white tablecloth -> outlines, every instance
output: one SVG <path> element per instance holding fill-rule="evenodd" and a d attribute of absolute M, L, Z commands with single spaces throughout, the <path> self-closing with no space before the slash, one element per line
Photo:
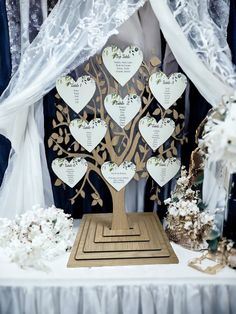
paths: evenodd
<path fill-rule="evenodd" d="M 172 314 L 211 314 L 236 314 L 236 271 L 228 268 L 224 269 L 215 275 L 208 275 L 197 271 L 187 266 L 188 260 L 201 254 L 189 251 L 175 244 L 172 244 L 180 262 L 176 265 L 156 265 L 84 268 L 70 269 L 66 268 L 69 255 L 68 253 L 47 265 L 52 269 L 47 273 L 35 270 L 22 270 L 16 264 L 10 263 L 6 256 L 0 250 L 0 314 L 117 314 L 121 313 L 130 314 Z"/>

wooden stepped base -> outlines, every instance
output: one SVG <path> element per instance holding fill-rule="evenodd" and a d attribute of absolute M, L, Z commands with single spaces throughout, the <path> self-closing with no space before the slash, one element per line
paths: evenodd
<path fill-rule="evenodd" d="M 112 218 L 112 214 L 89 214 L 83 216 L 80 226 L 68 263 L 67 267 L 80 267 L 103 266 L 126 265 L 157 264 L 171 264 L 178 263 L 178 259 L 175 254 L 163 229 L 158 217 L 155 213 L 128 213 L 128 218 L 130 229 L 126 230 L 114 230 L 110 229 Z"/>

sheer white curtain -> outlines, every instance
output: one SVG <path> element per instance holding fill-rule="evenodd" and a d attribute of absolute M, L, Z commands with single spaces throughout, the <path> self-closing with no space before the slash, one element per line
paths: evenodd
<path fill-rule="evenodd" d="M 18 69 L 6 90 L 0 98 L 0 132 L 11 140 L 13 148 L 11 154 L 8 167 L 0 193 L 0 216 L 11 217 L 30 208 L 34 204 L 50 205 L 52 198 L 47 170 L 43 145 L 42 114 L 38 114 L 42 108 L 40 100 L 55 84 L 56 79 L 61 75 L 66 74 L 101 49 L 111 35 L 116 33 L 116 29 L 136 11 L 146 1 L 137 0 L 61 0 L 55 7 L 42 26 L 38 35 L 32 43 L 25 48 Z M 212 1 L 182 0 L 150 0 L 163 32 L 170 47 L 180 65 L 202 94 L 214 107 L 219 104 L 223 95 L 231 96 L 234 92 L 236 79 L 235 71 L 230 59 L 230 55 L 225 36 L 225 29 L 219 28 L 212 17 L 209 6 Z M 214 193 L 208 191 L 208 201 L 212 206 L 219 201 L 220 193 L 217 194 L 217 200 Z M 205 188 L 209 183 L 208 176 L 205 176 Z M 227 9 L 223 13 L 227 21 Z M 41 128 L 37 127 L 41 124 Z"/>
<path fill-rule="evenodd" d="M 159 21 L 161 28 L 166 39 L 179 64 L 195 85 L 207 101 L 214 107 L 220 104 L 224 95 L 229 97 L 233 95 L 236 87 L 236 72 L 235 67 L 232 63 L 230 50 L 227 43 L 226 37 L 226 33 L 228 13 L 228 1 L 212 1 L 204 0 L 200 1 L 196 0 L 150 0 L 153 9 Z M 203 200 L 207 204 L 209 209 L 224 205 L 226 195 L 226 191 L 223 185 L 224 175 L 222 172 L 227 172 L 226 168 L 222 169 L 224 164 L 216 162 L 212 162 L 206 165 L 204 178 L 203 191 Z M 213 9 L 212 4 L 218 4 L 218 12 Z M 216 18 L 221 19 L 219 23 L 216 22 Z M 200 103 L 199 110 L 201 110 Z"/>
<path fill-rule="evenodd" d="M 141 0 L 63 0 L 57 4 L 42 26 L 38 35 L 32 43 L 25 48 L 17 71 L 0 99 L 0 133 L 11 139 L 12 149 L 9 161 L 9 165 L 4 178 L 0 193 L 0 217 L 11 217 L 29 209 L 35 204 L 39 203 L 44 206 L 49 205 L 52 200 L 51 190 L 45 191 L 44 187 L 49 187 L 48 176 L 44 153 L 42 128 L 38 128 L 35 118 L 41 109 L 40 99 L 55 86 L 56 79 L 60 76 L 66 74 L 101 49 L 111 35 L 117 33 L 116 29 L 136 11 L 146 1 Z M 40 122 L 41 113 L 36 121 Z"/>

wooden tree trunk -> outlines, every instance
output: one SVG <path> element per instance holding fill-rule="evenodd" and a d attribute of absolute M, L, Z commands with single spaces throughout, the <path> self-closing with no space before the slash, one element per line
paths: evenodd
<path fill-rule="evenodd" d="M 125 206 L 125 188 L 119 191 L 119 192 L 113 189 L 112 193 L 113 205 L 112 228 L 111 226 L 112 230 L 125 230 L 129 229 L 128 219 L 127 216 Z"/>

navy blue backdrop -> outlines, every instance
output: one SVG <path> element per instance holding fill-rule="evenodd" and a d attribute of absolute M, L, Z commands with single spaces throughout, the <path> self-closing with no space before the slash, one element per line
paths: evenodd
<path fill-rule="evenodd" d="M 4 91 L 10 79 L 11 73 L 11 58 L 10 53 L 9 42 L 8 25 L 6 13 L 5 0 L 0 0 L 0 95 Z M 11 146 L 9 141 L 4 137 L 0 134 L 0 186 L 2 181 L 5 170 L 7 166 L 10 149 Z"/>

